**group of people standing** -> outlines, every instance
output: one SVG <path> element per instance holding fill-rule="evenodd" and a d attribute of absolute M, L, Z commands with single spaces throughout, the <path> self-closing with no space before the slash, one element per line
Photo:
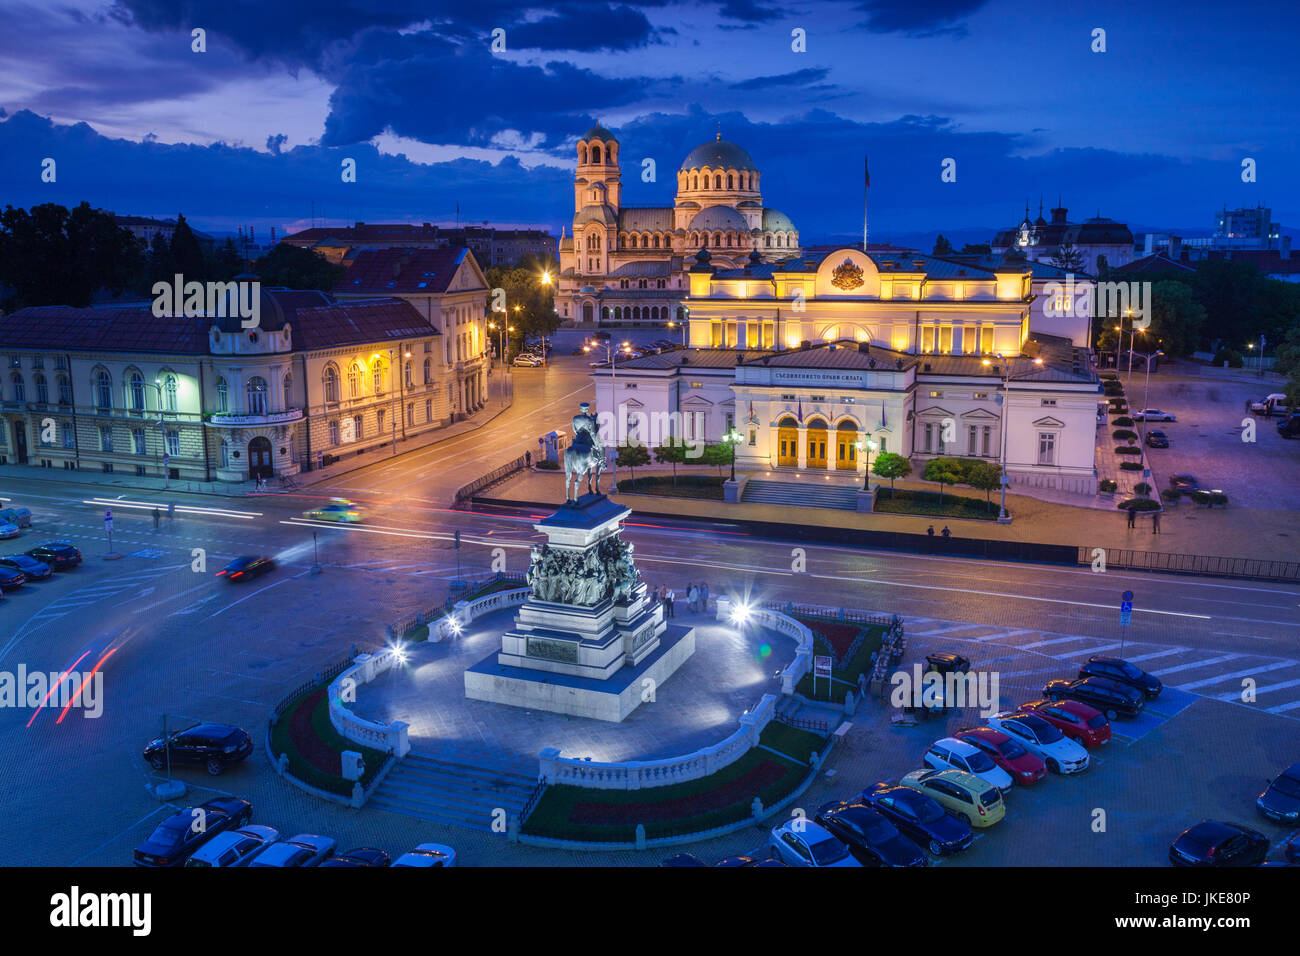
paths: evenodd
<path fill-rule="evenodd" d="M 685 589 L 688 610 L 693 613 L 707 613 L 708 608 L 709 592 L 707 583 L 694 584 L 689 582 Z M 653 594 L 664 606 L 666 617 L 671 618 L 675 616 L 675 589 L 660 585 Z"/>

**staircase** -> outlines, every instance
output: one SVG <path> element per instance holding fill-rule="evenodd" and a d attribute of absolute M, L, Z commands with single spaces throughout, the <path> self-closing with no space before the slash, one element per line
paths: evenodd
<path fill-rule="evenodd" d="M 741 501 L 745 503 L 759 503 L 856 511 L 859 488 L 855 485 L 844 485 L 813 482 L 784 482 L 751 478 L 744 486 Z"/>
<path fill-rule="evenodd" d="M 435 822 L 492 833 L 493 812 L 498 808 L 504 809 L 509 817 L 518 817 L 538 781 L 524 772 L 446 760 L 410 753 L 393 768 L 367 802 L 367 806 Z"/>

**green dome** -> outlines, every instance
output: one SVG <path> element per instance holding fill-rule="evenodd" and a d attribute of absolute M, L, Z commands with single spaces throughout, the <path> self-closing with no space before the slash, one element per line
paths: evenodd
<path fill-rule="evenodd" d="M 703 144 L 692 151 L 683 162 L 680 168 L 686 170 L 704 167 L 743 170 L 757 170 L 749 154 L 741 147 L 731 142 L 718 140 Z"/>

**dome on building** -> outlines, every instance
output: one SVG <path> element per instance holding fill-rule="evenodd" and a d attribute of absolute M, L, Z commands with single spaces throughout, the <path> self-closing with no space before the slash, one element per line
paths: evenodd
<path fill-rule="evenodd" d="M 618 142 L 614 134 L 602 126 L 598 124 L 591 128 L 583 135 L 582 140 L 587 140 L 598 139 L 604 142 Z"/>
<path fill-rule="evenodd" d="M 601 205 L 587 205 L 576 216 L 574 222 L 575 227 L 594 221 L 600 222 L 605 225 L 610 226 L 616 225 L 616 217 L 609 207 Z"/>
<path fill-rule="evenodd" d="M 692 219 L 689 228 L 693 230 L 750 231 L 748 224 L 742 215 L 730 206 L 717 205 L 709 207 L 703 210 Z"/>
<path fill-rule="evenodd" d="M 795 226 L 785 214 L 777 210 L 768 208 L 764 210 L 762 225 L 763 231 L 772 232 L 796 232 Z"/>
<path fill-rule="evenodd" d="M 744 170 L 758 170 L 750 156 L 742 147 L 727 141 L 718 140 L 703 144 L 692 151 L 681 164 L 681 170 L 687 170 L 704 167 Z"/>

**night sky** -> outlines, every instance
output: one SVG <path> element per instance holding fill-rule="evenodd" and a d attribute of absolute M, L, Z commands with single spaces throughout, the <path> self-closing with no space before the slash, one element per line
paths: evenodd
<path fill-rule="evenodd" d="M 503 0 L 344 2 L 73 0 L 54 5 L 0 1 L 0 203 L 89 202 L 116 212 L 170 217 L 182 210 L 200 229 L 223 234 L 242 224 L 293 230 L 317 221 L 415 221 L 468 221 L 558 228 L 572 219 L 573 143 L 598 118 L 621 142 L 626 202 L 669 204 L 680 159 L 716 133 L 745 147 L 763 172 L 764 201 L 793 218 L 804 242 L 861 234 L 862 154 L 870 154 L 872 239 L 906 241 L 938 230 L 969 241 L 1019 221 L 1026 200 L 1051 208 L 1060 194 L 1073 220 L 1100 214 L 1147 227 L 1206 233 L 1219 206 L 1269 204 L 1284 225 L 1300 221 L 1294 40 L 1300 33 L 1300 3 L 1022 2 L 1018 0 L 813 0 L 801 4 L 756 0 L 507 2 Z M 356 159 L 357 183 L 340 182 L 342 159 Z M 957 182 L 940 182 L 943 159 L 956 159 Z M 57 182 L 41 183 L 41 161 L 57 162 Z M 1241 162 L 1256 160 L 1258 182 L 1242 183 Z M 206 29 L 207 53 L 190 50 L 195 27 Z M 657 163 L 657 183 L 640 181 L 645 157 Z M 505 30 L 506 53 L 489 50 L 494 28 Z M 791 50 L 795 29 L 806 30 L 806 53 Z M 1105 53 L 1092 52 L 1094 28 L 1105 29 Z"/>

